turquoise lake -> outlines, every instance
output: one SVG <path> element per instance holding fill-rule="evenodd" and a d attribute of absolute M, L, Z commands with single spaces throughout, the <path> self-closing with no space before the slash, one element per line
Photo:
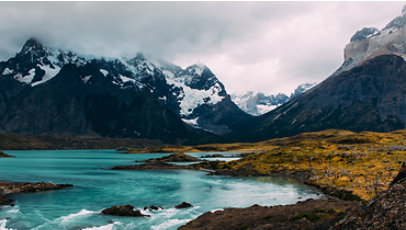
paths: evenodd
<path fill-rule="evenodd" d="M 13 158 L 0 158 L 0 180 L 9 181 L 14 181 L 66 183 L 73 184 L 75 187 L 60 190 L 28 194 L 16 194 L 11 197 L 16 200 L 14 207 L 8 206 L 0 207 L 0 229 L 175 229 L 207 211 L 212 211 L 229 207 L 246 207 L 256 204 L 269 206 L 273 205 L 290 204 L 310 198 L 320 198 L 319 192 L 313 188 L 288 179 L 264 177 L 250 178 L 239 178 L 220 176 L 210 176 L 203 172 L 186 170 L 126 171 L 113 171 L 108 168 L 115 166 L 135 164 L 134 160 L 143 160 L 165 156 L 170 154 L 122 154 L 113 150 L 38 150 L 34 151 L 3 151 L 17 157 Z M 138 209 L 152 205 L 161 206 L 165 209 L 158 211 L 141 211 L 152 217 L 120 217 L 101 215 L 100 211 L 111 206 L 129 204 Z M 172 207 L 184 201 L 191 203 L 194 207 L 186 209 L 176 209 Z M 190 155 L 198 157 L 214 153 L 191 153 Z"/>

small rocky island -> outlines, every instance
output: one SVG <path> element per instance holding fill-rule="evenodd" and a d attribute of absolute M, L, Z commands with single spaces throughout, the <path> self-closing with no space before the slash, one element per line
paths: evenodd
<path fill-rule="evenodd" d="M 119 166 L 111 168 L 113 170 L 157 170 L 178 169 L 186 169 L 190 170 L 197 169 L 196 166 L 192 165 L 180 165 L 170 164 L 167 162 L 198 162 L 202 161 L 202 160 L 183 153 L 179 153 L 177 154 L 171 154 L 171 155 L 159 158 L 154 158 L 144 161 L 143 160 L 144 164 L 136 165 L 123 166 Z M 136 162 L 140 162 L 140 161 L 136 161 Z"/>
<path fill-rule="evenodd" d="M 0 158 L 14 157 L 14 156 L 7 154 L 1 151 L 0 152 Z"/>
<path fill-rule="evenodd" d="M 13 200 L 9 199 L 7 195 L 18 193 L 29 193 L 45 191 L 62 189 L 64 188 L 71 187 L 74 185 L 70 184 L 55 184 L 51 182 L 46 183 L 44 182 L 33 183 L 25 182 L 10 182 L 0 181 L 0 205 L 6 205 L 11 204 Z"/>

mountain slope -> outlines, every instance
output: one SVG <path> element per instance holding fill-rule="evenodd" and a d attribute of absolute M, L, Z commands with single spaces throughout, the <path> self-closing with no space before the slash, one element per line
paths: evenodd
<path fill-rule="evenodd" d="M 20 86 L 11 78 L 4 77 L 0 80 L 2 86 L 14 85 L 11 90 L 3 88 L 0 98 L 0 111 L 3 115 L 0 122 L 2 133 L 28 134 L 33 135 L 44 134 L 78 136 L 124 137 L 158 139 L 170 142 L 180 142 L 190 139 L 210 136 L 185 124 L 173 113 L 147 92 L 121 88 L 104 77 L 99 71 L 89 64 L 79 67 L 69 64 L 64 66 L 58 74 L 46 83 L 33 88 L 26 85 Z"/>
<path fill-rule="evenodd" d="M 304 132 L 321 130 L 334 128 L 339 129 L 346 129 L 354 131 L 387 131 L 405 128 L 406 114 L 406 65 L 404 59 L 395 55 L 384 55 L 375 58 L 358 67 L 326 80 L 307 92 L 297 97 L 273 111 L 255 119 L 250 120 L 241 133 L 234 133 L 235 137 L 242 138 L 246 140 L 260 140 L 275 137 L 289 136 Z"/>
<path fill-rule="evenodd" d="M 373 30 L 367 31 L 361 36 L 359 31 L 351 38 L 350 46 L 360 42 L 370 43 L 366 52 L 353 48 L 351 55 L 352 59 L 345 60 L 344 64 L 331 76 L 313 88 L 276 109 L 259 117 L 250 120 L 243 124 L 240 130 L 229 136 L 234 140 L 250 141 L 289 136 L 304 132 L 335 128 L 356 131 L 388 131 L 405 128 L 406 118 L 406 76 L 405 49 L 401 50 L 400 43 L 406 41 L 406 34 L 400 31 L 405 31 L 406 26 L 406 15 L 404 14 L 396 18 L 383 29 L 380 34 Z M 345 53 L 349 56 L 348 44 Z M 385 30 L 393 30 L 391 34 Z M 393 46 L 398 48 L 392 50 Z"/>
<path fill-rule="evenodd" d="M 21 51 L 7 61 L 0 63 L 0 74 L 21 83 L 21 86 L 29 86 L 34 89 L 42 84 L 46 84 L 58 74 L 64 66 L 69 64 L 79 67 L 90 65 L 100 74 L 106 78 L 105 84 L 114 84 L 123 91 L 130 90 L 147 92 L 184 121 L 194 127 L 221 135 L 229 132 L 242 120 L 251 117 L 242 111 L 232 102 L 223 85 L 211 71 L 205 65 L 193 65 L 185 69 L 175 65 L 161 61 L 151 61 L 141 54 L 137 54 L 134 58 L 110 58 L 87 56 L 43 46 L 37 39 L 31 38 L 26 42 Z M 87 84 L 90 75 L 82 79 L 83 84 Z"/>

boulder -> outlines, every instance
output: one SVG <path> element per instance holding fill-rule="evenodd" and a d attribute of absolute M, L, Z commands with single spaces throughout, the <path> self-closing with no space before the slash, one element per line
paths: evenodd
<path fill-rule="evenodd" d="M 104 209 L 101 213 L 107 215 L 120 216 L 124 216 L 143 217 L 149 217 L 149 215 L 145 215 L 143 214 L 138 210 L 134 210 L 134 208 L 132 205 L 128 204 L 121 206 L 116 205 L 112 207 Z"/>
<path fill-rule="evenodd" d="M 191 204 L 186 202 L 182 202 L 181 204 L 174 206 L 175 208 L 180 209 L 192 207 L 194 206 L 192 205 Z"/>

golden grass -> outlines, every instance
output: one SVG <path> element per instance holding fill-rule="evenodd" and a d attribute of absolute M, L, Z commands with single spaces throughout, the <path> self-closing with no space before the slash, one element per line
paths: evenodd
<path fill-rule="evenodd" d="M 291 137 L 273 139 L 256 143 L 246 143 L 214 144 L 194 146 L 166 146 L 149 149 L 132 150 L 131 152 L 191 152 L 224 151 L 250 151 L 254 153 L 237 161 L 216 164 L 216 168 L 236 170 L 248 167 L 261 174 L 269 174 L 280 173 L 287 174 L 304 173 L 312 176 L 305 182 L 323 188 L 333 188 L 340 190 L 349 191 L 363 199 L 367 200 L 386 189 L 397 173 L 403 161 L 406 157 L 406 130 L 401 130 L 388 133 L 364 132 L 359 133 L 343 130 L 327 130 L 317 132 L 305 133 Z"/>

